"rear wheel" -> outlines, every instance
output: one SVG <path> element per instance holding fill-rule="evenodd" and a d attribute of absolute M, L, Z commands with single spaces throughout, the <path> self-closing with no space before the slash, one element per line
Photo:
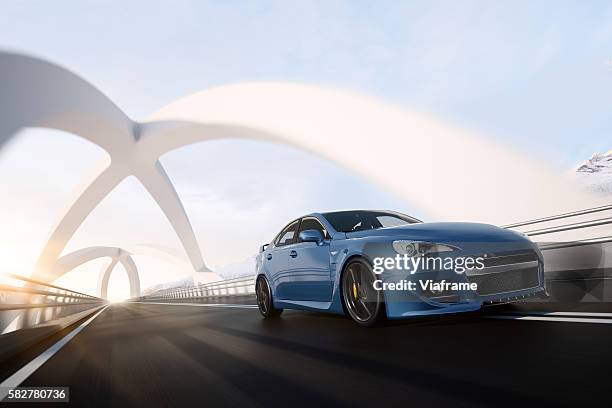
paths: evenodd
<path fill-rule="evenodd" d="M 361 259 L 355 259 L 348 262 L 342 277 L 342 294 L 345 307 L 347 312 L 352 319 L 361 326 L 370 327 L 381 321 L 384 314 L 384 304 L 382 292 L 374 289 L 374 284 L 375 276 L 368 263 Z"/>
<path fill-rule="evenodd" d="M 256 294 L 258 307 L 261 314 L 264 318 L 270 318 L 279 316 L 282 313 L 283 309 L 278 309 L 274 308 L 272 299 L 272 295 L 267 279 L 263 276 L 259 276 L 256 282 Z"/>

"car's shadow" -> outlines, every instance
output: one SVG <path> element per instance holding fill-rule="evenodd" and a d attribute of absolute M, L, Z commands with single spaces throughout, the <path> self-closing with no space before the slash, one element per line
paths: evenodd
<path fill-rule="evenodd" d="M 401 319 L 383 319 L 376 325 L 369 330 L 382 329 L 392 327 L 415 327 L 420 326 L 451 325 L 459 325 L 481 321 L 484 322 L 483 316 L 487 314 L 479 309 L 478 311 L 429 316 L 418 316 Z M 280 320 L 272 321 L 263 321 L 267 324 L 273 325 L 282 324 L 282 318 L 297 318 L 306 319 L 310 321 L 319 320 L 321 323 L 326 322 L 336 321 L 341 324 L 348 323 L 352 325 L 357 326 L 348 316 L 328 313 L 314 312 L 307 311 L 285 310 Z"/>

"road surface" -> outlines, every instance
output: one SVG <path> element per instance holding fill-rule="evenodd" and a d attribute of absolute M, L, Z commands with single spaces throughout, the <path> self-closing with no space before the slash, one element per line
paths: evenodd
<path fill-rule="evenodd" d="M 383 327 L 371 329 L 360 328 L 346 318 L 318 313 L 287 311 L 277 321 L 263 321 L 255 308 L 191 306 L 124 303 L 111 305 L 26 380 L 21 386 L 69 386 L 71 403 L 81 406 L 204 406 L 215 407 L 262 406 L 304 406 L 317 407 L 330 405 L 382 407 L 387 406 L 480 406 L 555 405 L 582 406 L 610 400 L 609 393 L 612 350 L 612 324 L 494 319 L 480 313 L 411 321 L 392 322 Z"/>

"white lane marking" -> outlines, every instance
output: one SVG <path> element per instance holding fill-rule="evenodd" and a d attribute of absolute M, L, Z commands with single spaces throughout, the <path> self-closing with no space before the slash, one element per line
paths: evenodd
<path fill-rule="evenodd" d="M 598 312 L 561 312 L 559 311 L 555 312 L 533 311 L 527 311 L 523 312 L 518 311 L 514 312 L 507 312 L 512 315 L 529 316 L 570 316 L 593 317 L 612 317 L 612 313 Z"/>
<path fill-rule="evenodd" d="M 49 348 L 20 369 L 1 383 L 0 384 L 0 401 L 4 400 L 10 389 L 17 387 L 40 367 L 66 344 L 86 327 L 90 323 L 109 306 L 105 306 L 95 314 Z"/>
<path fill-rule="evenodd" d="M 237 304 L 209 304 L 187 303 L 183 303 L 161 302 L 127 302 L 130 303 L 144 304 L 167 305 L 187 306 L 206 307 L 231 308 L 257 309 L 258 307 L 257 305 Z"/>
<path fill-rule="evenodd" d="M 498 315 L 500 316 L 487 316 L 485 317 L 496 319 L 519 320 L 546 321 L 559 322 L 582 323 L 608 324 L 612 324 L 612 319 L 590 318 L 583 318 L 561 317 L 535 316 L 509 316 L 511 315 L 504 316 Z"/>

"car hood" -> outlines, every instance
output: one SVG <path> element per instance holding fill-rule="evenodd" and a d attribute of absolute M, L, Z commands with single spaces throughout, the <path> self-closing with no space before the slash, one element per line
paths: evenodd
<path fill-rule="evenodd" d="M 399 237 L 407 239 L 448 242 L 519 242 L 528 240 L 524 236 L 512 231 L 488 224 L 476 223 L 454 222 L 438 222 L 434 223 L 424 223 L 412 224 L 404 226 L 382 228 L 378 229 L 352 232 L 346 233 L 346 238 L 382 237 L 386 236 L 395 238 Z"/>

